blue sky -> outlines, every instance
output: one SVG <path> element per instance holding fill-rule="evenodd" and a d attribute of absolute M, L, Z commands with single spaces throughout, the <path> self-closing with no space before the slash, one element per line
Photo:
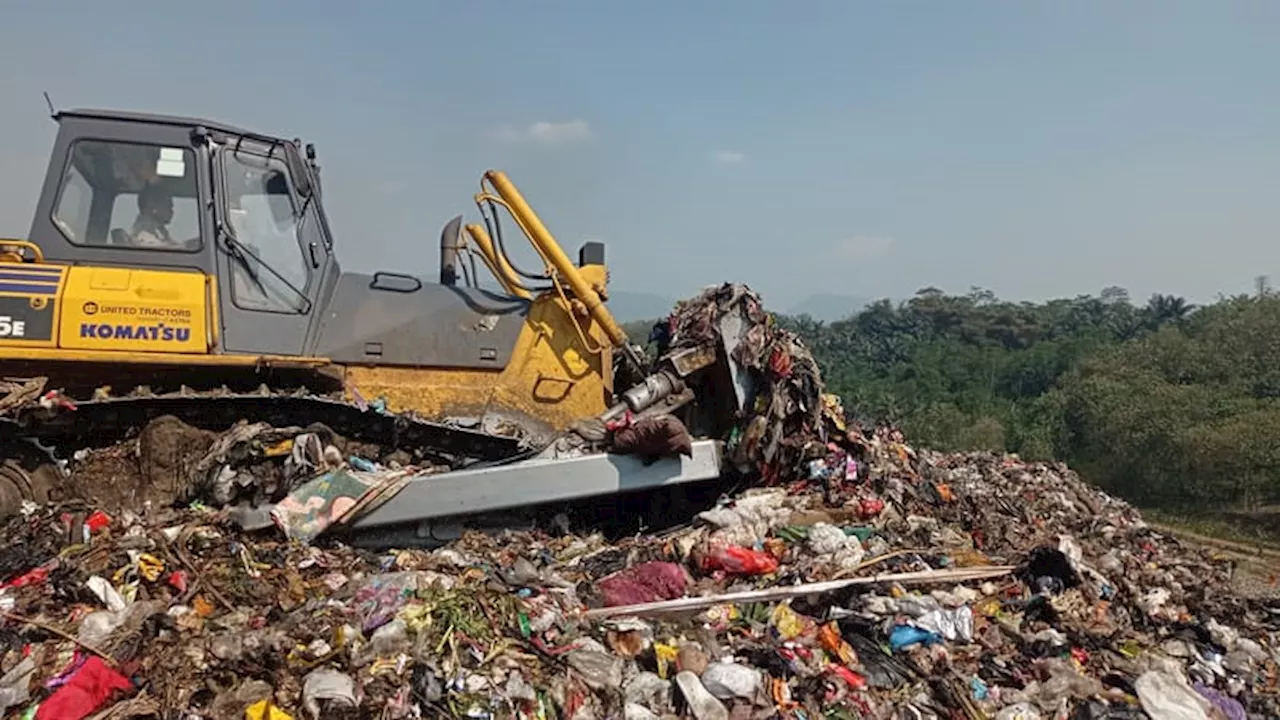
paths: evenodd
<path fill-rule="evenodd" d="M 54 129 L 39 93 L 47 90 L 60 107 L 98 106 L 206 116 L 316 142 L 325 172 L 326 202 L 347 268 L 435 271 L 438 230 L 457 211 L 476 217 L 471 197 L 485 168 L 506 169 L 570 252 L 588 238 L 607 242 L 615 287 L 679 297 L 721 280 L 742 280 L 764 292 L 769 305 L 785 306 L 815 292 L 902 297 L 927 284 L 958 292 L 979 284 L 1011 299 L 1071 295 L 1123 284 L 1138 298 L 1159 290 L 1207 301 L 1219 292 L 1247 291 L 1255 274 L 1280 274 L 1280 3 L 1163 1 L 765 2 L 756 0 L 660 2 L 260 2 L 184 3 L 131 0 L 110 4 L 9 0 L 0 29 L 0 97 L 7 117 L 0 138 L 0 235 L 25 233 Z"/>

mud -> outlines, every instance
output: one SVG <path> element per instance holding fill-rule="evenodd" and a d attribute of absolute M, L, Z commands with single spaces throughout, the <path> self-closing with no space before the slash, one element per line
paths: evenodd
<path fill-rule="evenodd" d="M 110 512 L 132 509 L 138 512 L 148 507 L 157 509 L 172 506 L 189 494 L 195 466 L 208 451 L 218 434 L 190 426 L 170 415 L 153 420 L 134 439 L 106 448 L 88 451 L 81 461 L 73 463 L 70 476 L 64 480 L 64 495 L 79 499 Z"/>
<path fill-rule="evenodd" d="M 196 466 L 208 451 L 217 437 L 216 433 L 193 427 L 171 416 L 164 416 L 149 423 L 140 434 L 137 440 L 139 470 L 146 498 L 155 504 L 171 504 L 187 496 Z"/>
<path fill-rule="evenodd" d="M 208 501 L 215 478 L 224 463 L 229 463 L 253 479 L 259 493 L 251 502 L 277 502 L 290 488 L 282 470 L 282 457 L 259 457 L 261 448 L 306 432 L 315 432 L 326 446 L 334 447 L 343 458 L 355 456 L 408 466 L 412 459 L 403 451 L 388 452 L 377 444 L 347 440 L 318 422 L 306 428 L 276 428 L 239 425 L 221 433 L 196 427 L 170 415 L 153 419 L 132 438 L 108 447 L 82 450 L 68 467 L 70 475 L 59 480 L 54 500 L 73 499 L 109 513 L 134 512 L 184 505 L 196 500 Z"/>

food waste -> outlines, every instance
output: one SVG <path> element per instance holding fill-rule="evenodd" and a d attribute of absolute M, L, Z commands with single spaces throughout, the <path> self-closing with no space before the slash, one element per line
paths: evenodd
<path fill-rule="evenodd" d="M 739 359 L 758 379 L 759 396 L 723 439 L 743 482 L 675 524 L 641 531 L 551 523 L 531 529 L 472 532 L 442 547 L 366 550 L 346 544 L 339 527 L 376 501 L 393 503 L 396 485 L 417 468 L 372 462 L 313 429 L 240 425 L 206 437 L 176 469 L 187 472 L 156 496 L 130 482 L 141 461 L 137 440 L 73 458 L 71 466 L 113 479 L 117 493 L 86 491 L 52 505 L 29 505 L 0 527 L 8 552 L 0 556 L 0 716 L 29 718 L 251 718 L 563 718 L 567 719 L 750 718 L 1242 719 L 1280 717 L 1280 618 L 1272 601 L 1236 591 L 1231 560 L 1148 526 L 1134 508 L 1096 489 L 1066 467 L 989 453 L 947 454 L 912 447 L 896 429 L 846 424 L 839 399 L 824 394 L 818 367 L 798 337 L 777 327 L 749 288 L 723 284 L 679 305 L 657 334 L 665 348 L 704 340 L 724 312 L 744 310 L 751 323 Z M 229 503 L 249 491 L 279 500 L 272 526 L 248 532 Z M 666 426 L 644 452 L 680 455 L 679 429 Z M 626 423 L 609 429 L 606 445 L 628 436 Z"/>

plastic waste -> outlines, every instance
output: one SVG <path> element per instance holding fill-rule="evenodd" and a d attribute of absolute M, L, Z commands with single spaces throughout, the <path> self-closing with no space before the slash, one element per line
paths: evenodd
<path fill-rule="evenodd" d="M 111 524 L 112 518 L 107 514 L 100 510 L 95 510 L 86 518 L 84 524 L 86 536 L 99 533 Z"/>
<path fill-rule="evenodd" d="M 1069 588 L 1076 587 L 1080 582 L 1080 578 L 1069 557 L 1059 548 L 1045 545 L 1037 547 L 1032 550 L 1020 571 L 1020 575 L 1033 591 L 1044 594 L 1058 594 Z"/>
<path fill-rule="evenodd" d="M 625 657 L 635 657 L 652 645 L 653 635 L 652 627 L 636 619 L 626 619 L 609 623 L 606 633 L 606 640 L 610 648 L 615 654 Z"/>
<path fill-rule="evenodd" d="M 821 557 L 819 561 L 832 565 L 841 570 L 854 571 L 863 560 L 866 554 L 861 542 L 856 536 L 846 534 L 841 528 L 825 523 L 819 523 L 810 528 L 807 542 L 810 549 Z"/>
<path fill-rule="evenodd" d="M 624 698 L 628 704 L 634 704 L 642 706 L 656 713 L 669 713 L 672 709 L 672 690 L 671 683 L 654 673 L 642 671 L 626 682 L 624 689 Z"/>
<path fill-rule="evenodd" d="M 1199 683 L 1193 683 L 1192 688 L 1212 705 L 1228 720 L 1247 720 L 1247 713 L 1245 708 L 1238 700 L 1215 688 Z"/>
<path fill-rule="evenodd" d="M 926 630 L 933 634 L 941 636 L 949 641 L 959 640 L 966 643 L 971 642 L 973 638 L 974 624 L 972 610 L 966 606 L 950 610 L 932 610 L 913 620 L 911 624 L 918 628 Z"/>
<path fill-rule="evenodd" d="M 884 501 L 878 498 L 864 498 L 858 502 L 858 513 L 861 518 L 866 519 L 870 519 L 876 517 L 884 510 L 885 506 Z"/>
<path fill-rule="evenodd" d="M 1140 708 L 1121 704 L 1109 705 L 1096 701 L 1089 701 L 1077 706 L 1076 711 L 1070 716 L 1070 720 L 1150 720 L 1149 716 Z"/>
<path fill-rule="evenodd" d="M 113 612 L 121 612 L 126 608 L 127 604 L 109 581 L 97 575 L 89 577 L 85 584 L 103 603 L 107 609 Z"/>
<path fill-rule="evenodd" d="M 785 641 L 812 634 L 817 630 L 817 624 L 813 619 L 795 612 L 788 603 L 779 603 L 771 612 L 769 620 L 769 626 L 772 633 L 777 639 Z"/>
<path fill-rule="evenodd" d="M 660 720 L 660 716 L 650 710 L 642 705 L 632 702 L 627 702 L 624 707 L 624 720 Z"/>
<path fill-rule="evenodd" d="M 591 650 L 576 650 L 569 653 L 567 659 L 569 664 L 582 678 L 583 682 L 593 689 L 599 690 L 620 688 L 623 680 L 623 660 L 606 652 Z"/>
<path fill-rule="evenodd" d="M 729 713 L 726 707 L 713 695 L 704 686 L 698 676 L 688 671 L 682 671 L 676 675 L 676 684 L 679 688 L 689 708 L 690 713 L 698 720 L 729 720 Z"/>
<path fill-rule="evenodd" d="M 0 716 L 7 712 L 9 708 L 19 706 L 27 702 L 30 698 L 29 687 L 35 671 L 36 665 L 34 657 L 28 655 L 0 678 Z"/>
<path fill-rule="evenodd" d="M 896 625 L 890 633 L 890 645 L 893 651 L 896 652 L 908 647 L 919 644 L 932 645 L 943 642 L 942 636 L 917 627 L 906 625 Z"/>
<path fill-rule="evenodd" d="M 264 699 L 257 702 L 246 708 L 244 716 L 246 720 L 293 720 L 293 716 L 281 709 L 268 699 Z"/>
<path fill-rule="evenodd" d="M 357 590 L 352 600 L 353 613 L 361 619 L 363 632 L 369 633 L 391 620 L 402 608 L 410 595 L 417 591 L 423 574 L 411 571 L 404 571 L 384 574 L 372 577 Z"/>
<path fill-rule="evenodd" d="M 30 586 L 42 585 L 48 580 L 49 572 L 49 568 L 45 567 L 36 567 L 4 583 L 0 587 L 9 588 L 20 588 Z"/>
<path fill-rule="evenodd" d="M 836 622 L 830 622 L 819 628 L 818 637 L 822 648 L 830 653 L 842 663 L 846 665 L 855 665 L 858 659 L 856 652 L 850 644 L 844 640 L 840 633 L 839 628 Z"/>
<path fill-rule="evenodd" d="M 444 697 L 445 687 L 439 676 L 427 665 L 420 664 L 415 666 L 410 679 L 411 694 L 414 700 L 421 704 L 435 704 Z"/>
<path fill-rule="evenodd" d="M 100 644 L 124 622 L 124 614 L 105 610 L 91 613 L 83 618 L 77 632 L 77 637 L 79 641 L 88 645 L 95 646 Z"/>
<path fill-rule="evenodd" d="M 699 513 L 699 519 L 717 528 L 713 536 L 717 541 L 729 544 L 747 545 L 767 536 L 773 528 L 785 525 L 792 512 L 785 501 L 786 492 L 773 489 L 749 493 L 733 502 Z"/>
<path fill-rule="evenodd" d="M 867 681 L 865 677 L 845 667 L 839 665 L 831 664 L 827 666 L 827 672 L 834 676 L 839 678 L 849 689 L 858 690 L 865 688 L 867 685 Z"/>
<path fill-rule="evenodd" d="M 747 575 L 766 575 L 777 571 L 779 567 L 778 559 L 767 553 L 736 545 L 714 546 L 702 558 L 702 569 L 709 572 L 722 571 L 732 574 Z"/>
<path fill-rule="evenodd" d="M 1041 714 L 1036 708 L 1026 703 L 1019 703 L 1005 707 L 996 714 L 995 720 L 1041 720 Z"/>
<path fill-rule="evenodd" d="M 905 595 L 901 597 L 892 598 L 893 602 L 891 613 L 895 613 L 917 618 L 942 609 L 937 599 L 931 596 L 923 595 Z"/>
<path fill-rule="evenodd" d="M 370 640 L 373 649 L 378 657 L 388 657 L 408 649 L 411 645 L 407 624 L 402 620 L 397 618 L 379 627 L 374 631 Z"/>
<path fill-rule="evenodd" d="M 1153 720 L 1209 720 L 1212 705 L 1198 694 L 1182 679 L 1162 671 L 1148 671 L 1140 676 L 1133 685 L 1142 707 Z"/>
<path fill-rule="evenodd" d="M 356 708 L 359 703 L 355 681 L 350 676 L 329 668 L 320 668 L 313 671 L 306 676 L 303 683 L 302 702 L 304 707 L 311 716 L 317 720 L 322 717 L 322 707 Z"/>
<path fill-rule="evenodd" d="M 265 682 L 260 680 L 246 680 L 236 686 L 217 695 L 207 713 L 209 717 L 239 718 L 243 716 L 247 708 L 265 700 L 270 702 L 273 698 L 273 688 Z"/>
<path fill-rule="evenodd" d="M 914 672 L 903 663 L 885 652 L 874 642 L 860 634 L 848 633 L 845 638 L 858 654 L 858 659 L 863 673 L 869 685 L 874 688 L 887 689 L 898 688 L 914 679 Z"/>
<path fill-rule="evenodd" d="M 761 677 L 759 671 L 736 663 L 716 662 L 708 665 L 701 675 L 700 679 L 704 687 L 714 696 L 723 700 L 735 698 L 752 699 L 761 687 Z"/>
<path fill-rule="evenodd" d="M 133 686 L 129 679 L 105 663 L 102 659 L 95 655 L 88 658 L 74 674 L 46 700 L 40 704 L 35 716 L 35 720 L 81 720 L 104 706 L 114 693 L 132 690 Z"/>
<path fill-rule="evenodd" d="M 362 457 L 353 455 L 348 460 L 351 467 L 358 471 L 367 472 L 376 472 L 378 468 L 377 464 Z"/>
<path fill-rule="evenodd" d="M 1050 677 L 1041 684 L 1041 695 L 1055 699 L 1066 698 L 1076 698 L 1084 699 L 1103 694 L 1104 688 L 1101 682 L 1094 678 L 1089 677 L 1077 671 L 1073 665 L 1065 661 L 1057 659 L 1046 661 L 1045 667 Z"/>
<path fill-rule="evenodd" d="M 511 672 L 508 676 L 504 688 L 504 697 L 510 700 L 525 701 L 531 702 L 537 699 L 536 690 L 526 681 L 521 673 L 517 672 Z"/>
<path fill-rule="evenodd" d="M 143 553 L 138 556 L 137 563 L 138 574 L 149 582 L 156 582 L 164 571 L 165 567 L 164 561 L 148 553 Z"/>

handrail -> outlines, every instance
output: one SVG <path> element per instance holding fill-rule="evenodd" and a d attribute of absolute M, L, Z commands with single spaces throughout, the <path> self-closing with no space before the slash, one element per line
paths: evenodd
<path fill-rule="evenodd" d="M 31 250 L 34 256 L 33 262 L 38 263 L 44 263 L 44 258 L 43 253 L 39 246 L 30 241 L 6 238 L 0 238 L 0 248 L 15 247 L 25 248 Z"/>

